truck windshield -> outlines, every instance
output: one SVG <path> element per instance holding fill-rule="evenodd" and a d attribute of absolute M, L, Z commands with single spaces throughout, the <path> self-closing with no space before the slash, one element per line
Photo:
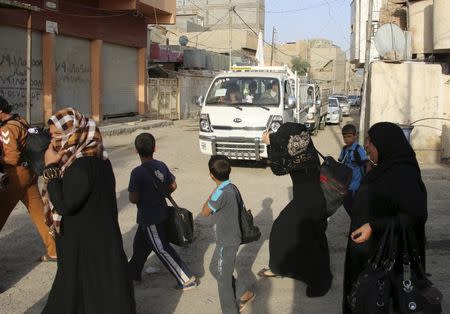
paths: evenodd
<path fill-rule="evenodd" d="M 220 77 L 214 81 L 212 86 L 206 98 L 206 105 L 220 105 L 243 106 L 278 106 L 280 102 L 280 87 L 279 80 L 274 78 L 246 77 Z"/>

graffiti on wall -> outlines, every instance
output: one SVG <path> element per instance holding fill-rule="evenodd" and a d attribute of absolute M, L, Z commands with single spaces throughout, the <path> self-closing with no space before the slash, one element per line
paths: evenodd
<path fill-rule="evenodd" d="M 26 101 L 26 88 L 27 78 L 26 59 L 19 56 L 12 52 L 0 52 L 0 96 L 5 97 L 13 107 L 13 111 L 23 115 L 25 111 Z M 32 106 L 42 106 L 42 59 L 32 59 L 31 64 L 32 75 L 30 84 L 31 86 L 31 102 Z"/>

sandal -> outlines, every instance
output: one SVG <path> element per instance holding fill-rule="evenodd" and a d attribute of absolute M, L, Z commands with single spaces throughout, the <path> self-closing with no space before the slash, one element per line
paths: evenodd
<path fill-rule="evenodd" d="M 268 278 L 281 278 L 281 276 L 274 274 L 273 274 L 269 268 L 262 268 L 257 274 L 258 276 Z"/>
<path fill-rule="evenodd" d="M 254 292 L 250 292 L 253 294 L 250 297 L 245 300 L 240 299 L 239 302 L 239 313 L 243 312 L 243 311 L 248 304 L 252 301 L 254 300 L 255 296 L 256 296 Z"/>
<path fill-rule="evenodd" d="M 47 254 L 44 254 L 42 257 L 41 255 L 40 262 L 57 262 L 57 257 L 52 257 Z"/>

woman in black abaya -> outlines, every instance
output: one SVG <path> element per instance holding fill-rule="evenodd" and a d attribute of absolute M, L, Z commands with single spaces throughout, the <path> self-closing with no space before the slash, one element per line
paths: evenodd
<path fill-rule="evenodd" d="M 44 177 L 46 184 L 44 199 L 47 221 L 55 234 L 58 256 L 58 269 L 43 314 L 136 314 L 133 286 L 128 277 L 126 256 L 123 249 L 122 238 L 118 222 L 118 215 L 115 190 L 115 180 L 112 167 L 102 143 L 102 138 L 95 121 L 84 116 L 72 108 L 68 108 L 59 111 L 50 118 L 49 123 L 52 142 L 45 154 L 45 164 Z"/>
<path fill-rule="evenodd" d="M 393 218 L 397 225 L 401 224 L 413 231 L 416 239 L 421 260 L 425 269 L 425 224 L 427 217 L 427 192 L 421 177 L 421 173 L 413 150 L 399 126 L 388 122 L 382 122 L 374 125 L 369 129 L 366 148 L 371 159 L 376 165 L 363 179 L 355 200 L 355 204 L 350 215 L 351 220 L 350 235 L 347 246 L 344 279 L 343 314 L 351 313 L 346 300 L 353 284 L 369 259 L 373 256 L 384 230 Z M 401 252 L 397 255 L 401 257 Z"/>
<path fill-rule="evenodd" d="M 305 126 L 297 123 L 284 123 L 276 133 L 270 134 L 264 133 L 263 141 L 268 144 L 269 156 L 272 171 L 277 175 L 290 174 L 293 184 L 293 199 L 282 211 L 273 224 L 270 236 L 269 249 L 270 257 L 269 268 L 262 269 L 258 274 L 264 277 L 284 276 L 305 282 L 308 286 L 306 292 L 307 296 L 312 297 L 324 296 L 331 286 L 332 278 L 330 270 L 329 250 L 325 232 L 327 227 L 326 204 L 320 184 L 319 158 L 309 134 Z"/>

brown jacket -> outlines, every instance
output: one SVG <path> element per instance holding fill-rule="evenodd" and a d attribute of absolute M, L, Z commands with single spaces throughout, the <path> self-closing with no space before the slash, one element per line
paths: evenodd
<path fill-rule="evenodd" d="M 4 158 L 4 164 L 11 166 L 20 166 L 23 160 L 21 155 L 24 147 L 27 133 L 27 129 L 20 123 L 22 122 L 26 124 L 28 123 L 22 118 L 18 118 L 21 122 L 17 121 L 19 120 L 12 119 L 4 123 L 0 128 L 0 140 L 2 143 L 2 155 Z"/>

